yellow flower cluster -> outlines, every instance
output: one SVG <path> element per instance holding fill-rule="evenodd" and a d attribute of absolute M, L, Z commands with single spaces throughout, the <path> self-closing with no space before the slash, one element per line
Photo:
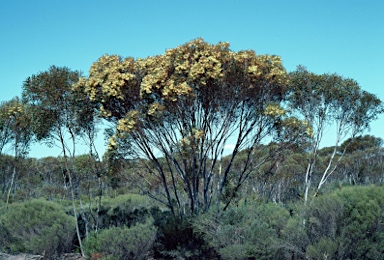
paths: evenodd
<path fill-rule="evenodd" d="M 101 94 L 110 97 L 110 96 L 118 98 L 123 99 L 121 88 L 125 86 L 127 83 L 135 78 L 134 69 L 134 62 L 133 58 L 128 58 L 122 61 L 120 57 L 116 55 L 103 55 L 97 62 L 93 63 L 89 72 L 90 76 L 89 76 L 88 80 L 81 78 L 78 83 L 74 85 L 74 89 L 79 88 L 84 88 L 84 90 L 90 97 L 92 101 L 96 100 L 98 93 L 100 86 Z"/>
<path fill-rule="evenodd" d="M 243 66 L 247 71 L 249 78 L 252 83 L 249 88 L 252 88 L 254 83 L 256 83 L 260 80 L 267 80 L 272 83 L 282 83 L 286 82 L 287 78 L 286 72 L 282 64 L 281 57 L 274 55 L 257 55 L 253 50 L 246 50 L 248 51 L 232 52 L 231 54 L 233 59 L 239 66 Z"/>
<path fill-rule="evenodd" d="M 107 118 L 111 116 L 111 112 L 106 110 L 103 105 L 100 107 L 100 110 L 99 115 L 102 117 Z"/>
<path fill-rule="evenodd" d="M 15 105 L 11 106 L 7 112 L 8 117 L 11 118 L 18 115 L 19 114 L 23 112 L 23 107 L 20 105 Z"/>
<path fill-rule="evenodd" d="M 145 60 L 138 60 L 139 65 L 137 66 L 140 70 L 148 72 L 143 74 L 143 79 L 140 86 L 140 93 L 142 97 L 155 91 L 160 94 L 164 98 L 172 101 L 176 101 L 178 96 L 190 94 L 192 91 L 191 84 L 196 84 L 201 86 L 206 85 L 207 79 L 217 79 L 223 76 L 223 71 L 221 59 L 222 54 L 219 50 L 223 50 L 229 46 L 227 43 L 221 43 L 217 45 L 212 45 L 205 43 L 202 39 L 198 39 L 172 49 L 167 50 L 165 54 L 153 57 L 146 58 Z"/>
<path fill-rule="evenodd" d="M 264 112 L 265 115 L 272 117 L 284 116 L 286 113 L 287 112 L 278 105 L 276 104 L 269 104 L 266 108 Z"/>
<path fill-rule="evenodd" d="M 258 76 L 263 76 L 263 77 L 271 82 L 274 82 L 280 84 L 286 82 L 287 78 L 286 70 L 284 68 L 282 64 L 282 61 L 280 57 L 275 55 L 261 55 L 257 56 L 257 61 L 256 61 L 260 70 L 263 71 L 263 75 L 259 74 Z"/>
<path fill-rule="evenodd" d="M 284 120 L 284 125 L 289 128 L 296 128 L 302 126 L 303 122 L 298 119 L 295 117 L 290 117 Z"/>
<path fill-rule="evenodd" d="M 160 89 L 166 85 L 167 79 L 167 71 L 163 68 L 159 67 L 161 68 L 158 68 L 154 69 L 153 73 L 149 74 L 143 78 L 143 79 L 140 86 L 140 94 L 142 97 L 146 94 L 150 94 L 155 89 Z"/>
<path fill-rule="evenodd" d="M 313 130 L 308 121 L 304 120 L 300 120 L 295 117 L 290 117 L 286 119 L 285 118 L 284 123 L 285 127 L 292 129 L 296 129 L 296 130 L 300 129 L 301 132 L 303 130 L 303 126 L 305 128 L 305 132 L 309 137 L 313 137 Z"/>
<path fill-rule="evenodd" d="M 202 85 L 206 85 L 206 81 L 209 79 L 217 79 L 223 76 L 223 71 L 221 62 L 213 56 L 208 56 L 210 57 L 201 57 L 198 62 L 197 62 L 191 66 L 189 73 L 189 80 L 194 81 L 198 79 L 199 79 Z"/>
<path fill-rule="evenodd" d="M 165 107 L 157 102 L 153 103 L 149 106 L 149 108 L 147 113 L 150 117 L 151 116 L 155 115 L 156 112 L 160 112 L 164 110 L 165 108 Z"/>
<path fill-rule="evenodd" d="M 138 116 L 139 112 L 137 110 L 133 110 L 129 112 L 128 112 L 126 117 L 123 118 L 118 121 L 117 128 L 118 131 L 123 134 L 131 132 L 133 130 L 134 130 L 138 120 Z"/>
<path fill-rule="evenodd" d="M 162 92 L 162 96 L 166 99 L 168 99 L 172 101 L 177 101 L 177 97 L 182 95 L 186 95 L 190 93 L 192 90 L 192 89 L 186 82 L 180 83 L 182 84 L 175 85 L 173 80 L 169 80 L 168 84 L 163 88 Z"/>
<path fill-rule="evenodd" d="M 168 62 L 165 58 L 165 55 L 156 55 L 158 56 L 153 56 L 147 57 L 144 59 L 140 58 L 135 61 L 135 69 L 141 73 L 139 74 L 143 77 L 157 68 L 164 68 L 168 66 Z"/>
<path fill-rule="evenodd" d="M 259 69 L 257 65 L 252 65 L 254 66 L 249 66 L 248 69 L 248 73 L 252 75 L 253 76 L 259 77 L 262 73 Z"/>
<path fill-rule="evenodd" d="M 194 149 L 198 147 L 199 140 L 202 140 L 204 137 L 204 131 L 202 130 L 198 130 L 194 128 L 193 127 L 191 135 L 188 136 L 181 139 L 180 142 L 181 147 L 185 150 L 188 149 L 192 148 Z"/>
<path fill-rule="evenodd" d="M 225 52 L 229 45 L 228 43 L 220 43 L 217 45 L 211 45 L 205 42 L 201 39 L 196 39 L 186 44 L 173 49 L 167 50 L 166 55 L 170 63 L 175 69 L 176 74 L 180 77 L 184 77 L 184 81 L 191 83 L 202 85 L 206 85 L 207 79 L 217 79 L 223 76 L 223 53 Z"/>
<path fill-rule="evenodd" d="M 248 64 L 252 61 L 256 59 L 256 57 L 257 57 L 255 52 L 251 50 L 248 50 L 246 51 L 232 52 L 232 58 L 237 62 L 240 64 Z"/>
<path fill-rule="evenodd" d="M 185 61 L 179 64 L 176 64 L 176 65 L 175 69 L 176 73 L 180 74 L 184 74 L 183 73 L 188 71 L 191 66 L 189 61 L 187 60 L 185 60 Z"/>
<path fill-rule="evenodd" d="M 313 129 L 308 121 L 304 120 L 306 121 L 302 121 L 302 123 L 305 127 L 306 129 L 306 133 L 309 135 L 307 136 L 313 137 L 314 134 Z"/>
<path fill-rule="evenodd" d="M 116 149 L 117 147 L 117 136 L 115 135 L 111 136 L 109 139 L 108 146 L 108 150 L 111 151 Z"/>

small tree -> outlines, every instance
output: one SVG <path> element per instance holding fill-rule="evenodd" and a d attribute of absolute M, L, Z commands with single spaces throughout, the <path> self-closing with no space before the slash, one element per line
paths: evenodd
<path fill-rule="evenodd" d="M 362 90 L 355 80 L 347 79 L 335 74 L 329 74 L 317 75 L 308 71 L 303 67 L 298 67 L 298 69 L 290 74 L 290 93 L 289 98 L 291 109 L 296 113 L 298 117 L 305 121 L 310 129 L 312 137 L 309 153 L 308 164 L 305 177 L 305 202 L 307 201 L 313 175 L 317 159 L 320 144 L 322 140 L 324 133 L 329 126 L 336 127 L 335 145 L 316 189 L 316 193 L 320 190 L 329 177 L 335 170 L 347 147 L 346 145 L 338 158 L 336 157 L 339 147 L 342 141 L 348 138 L 352 140 L 363 133 L 369 126 L 370 122 L 376 119 L 378 115 L 383 112 L 383 106 L 381 101 L 374 95 Z"/>
<path fill-rule="evenodd" d="M 72 90 L 72 85 L 77 82 L 81 74 L 77 71 L 72 71 L 65 67 L 59 67 L 51 66 L 49 70 L 27 78 L 23 85 L 23 99 L 30 104 L 33 110 L 34 132 L 38 140 L 46 141 L 48 145 L 57 145 L 61 148 L 63 155 L 63 163 L 70 188 L 74 214 L 77 221 L 77 212 L 75 202 L 76 195 L 80 195 L 80 184 L 74 170 L 74 162 L 76 150 L 76 145 L 80 137 L 84 132 L 87 127 L 93 129 L 93 117 L 94 113 L 87 113 L 94 108 L 87 106 L 90 105 L 89 99 L 79 93 Z M 79 229 L 77 222 L 77 233 L 80 245 L 80 249 L 83 254 Z"/>
<path fill-rule="evenodd" d="M 9 101 L 5 102 L 0 103 L 0 157 L 3 162 L 3 152 L 5 147 L 12 141 L 11 120 L 8 113 L 10 106 Z M 6 189 L 6 172 L 5 170 L 6 169 L 2 170 L 2 181 L 3 183 L 2 194 L 4 194 Z"/>
<path fill-rule="evenodd" d="M 30 107 L 20 101 L 18 97 L 16 97 L 9 101 L 2 104 L 0 111 L 0 120 L 2 125 L 1 130 L 2 137 L 0 143 L 0 157 L 1 155 L 1 151 L 5 145 L 10 144 L 14 151 L 14 158 L 13 171 L 8 190 L 6 203 L 8 204 L 17 171 L 18 163 L 22 161 L 19 159 L 24 157 L 27 153 L 30 145 L 33 140 L 32 123 L 32 118 L 30 112 Z"/>

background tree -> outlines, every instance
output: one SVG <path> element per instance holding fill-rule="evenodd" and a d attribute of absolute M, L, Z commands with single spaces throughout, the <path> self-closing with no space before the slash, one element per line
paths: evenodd
<path fill-rule="evenodd" d="M 76 151 L 76 145 L 79 139 L 80 135 L 84 133 L 85 128 L 94 123 L 93 118 L 93 113 L 87 113 L 91 108 L 86 107 L 88 99 L 78 95 L 79 93 L 72 90 L 72 85 L 77 82 L 81 74 L 77 71 L 71 71 L 69 68 L 63 67 L 50 66 L 49 70 L 27 78 L 23 85 L 23 98 L 33 108 L 34 131 L 38 140 L 44 141 L 49 145 L 57 145 L 61 148 L 63 155 L 63 163 L 70 187 L 74 214 L 77 220 L 77 212 L 75 202 L 75 198 L 80 198 L 79 180 L 75 171 L 74 162 Z M 83 255 L 79 230 L 77 230 L 80 248 Z"/>
<path fill-rule="evenodd" d="M 266 161 L 268 156 L 255 161 L 252 155 L 255 148 L 267 137 L 278 138 L 276 125 L 280 125 L 287 112 L 279 106 L 285 95 L 286 73 L 278 56 L 270 55 L 256 55 L 254 51 L 231 52 L 227 43 L 212 45 L 198 39 L 173 49 L 167 50 L 165 54 L 143 59 L 123 58 L 105 55 L 92 65 L 88 78 L 80 80 L 76 88 L 85 90 L 92 101 L 98 102 L 101 114 L 116 125 L 116 129 L 109 142 L 109 148 L 125 154 L 127 158 L 138 160 L 147 170 L 141 174 L 152 176 L 145 180 L 157 180 L 162 183 L 163 190 L 160 197 L 150 192 L 151 181 L 147 182 L 147 193 L 168 206 L 175 215 L 183 216 L 186 203 L 191 213 L 207 210 L 214 202 L 218 204 L 227 182 L 234 158 L 242 150 L 246 151 L 245 163 L 234 179 L 235 184 L 231 192 L 233 196 L 255 168 Z M 234 143 L 234 148 L 229 159 L 225 164 L 222 158 L 227 142 Z M 291 120 L 289 124 L 282 126 L 280 130 L 296 125 L 301 125 L 300 121 Z M 288 137 L 292 139 L 298 137 L 292 134 Z"/>
<path fill-rule="evenodd" d="M 383 182 L 383 154 L 382 139 L 369 135 L 364 136 L 359 136 L 353 140 L 349 139 L 344 142 L 341 146 L 341 151 L 346 148 L 345 157 L 337 169 L 337 174 L 340 175 L 339 179 L 352 185 L 373 183 L 378 184 Z"/>
<path fill-rule="evenodd" d="M 12 189 L 14 185 L 15 178 L 18 170 L 19 164 L 23 161 L 19 159 L 22 158 L 27 154 L 29 146 L 33 140 L 32 123 L 32 118 L 30 112 L 30 108 L 26 104 L 21 102 L 17 96 L 11 100 L 7 102 L 3 103 L 0 111 L 1 115 L 0 115 L 2 123 L 2 135 L 1 150 L 8 143 L 10 144 L 13 150 L 14 157 L 13 170 L 11 178 L 8 187 L 8 191 L 7 195 L 6 204 L 8 205 L 9 200 Z"/>
<path fill-rule="evenodd" d="M 9 114 L 10 105 L 10 101 L 3 101 L 0 105 L 0 156 L 3 152 L 3 150 L 6 146 L 11 140 L 12 139 L 11 130 L 10 124 L 11 122 Z"/>
<path fill-rule="evenodd" d="M 340 147 L 341 149 L 339 150 L 344 151 L 345 149 L 345 153 L 352 153 L 356 151 L 363 151 L 369 149 L 369 148 L 380 147 L 384 144 L 382 138 L 373 136 L 371 135 L 365 135 L 363 136 L 359 136 L 355 138 L 350 138 L 343 142 Z"/>
<path fill-rule="evenodd" d="M 12 138 L 11 123 L 11 119 L 8 114 L 10 103 L 9 101 L 5 102 L 5 101 L 0 104 L 0 157 L 2 161 L 2 166 L 4 166 L 4 163 L 6 158 L 3 158 L 3 152 L 7 145 L 11 142 Z M 5 170 L 9 167 L 2 167 L 1 173 L 2 175 L 2 193 L 4 196 L 7 185 L 6 186 L 7 180 L 6 182 L 7 176 L 7 170 Z"/>
<path fill-rule="evenodd" d="M 291 108 L 299 118 L 306 121 L 312 132 L 312 138 L 309 153 L 308 166 L 306 172 L 305 182 L 306 186 L 305 195 L 305 201 L 307 201 L 309 191 L 318 155 L 319 147 L 325 131 L 331 126 L 336 127 L 335 144 L 317 187 L 316 191 L 317 193 L 329 177 L 335 170 L 342 156 L 335 160 L 340 143 L 347 138 L 354 138 L 361 134 L 368 128 L 371 121 L 376 119 L 378 114 L 383 112 L 383 107 L 381 101 L 374 95 L 362 90 L 355 80 L 344 78 L 335 74 L 329 74 L 317 75 L 308 71 L 303 67 L 298 67 L 298 69 L 290 74 L 290 94 L 289 100 Z M 343 154 L 346 148 L 340 153 Z"/>

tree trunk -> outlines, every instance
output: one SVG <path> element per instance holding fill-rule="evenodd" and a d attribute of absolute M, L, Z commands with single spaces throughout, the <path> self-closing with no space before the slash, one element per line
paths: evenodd
<path fill-rule="evenodd" d="M 14 180 L 16 173 L 16 166 L 14 166 L 13 172 L 12 174 L 11 181 L 8 191 L 6 203 L 6 208 L 8 208 L 9 202 L 9 200 L 11 192 L 13 186 Z"/>

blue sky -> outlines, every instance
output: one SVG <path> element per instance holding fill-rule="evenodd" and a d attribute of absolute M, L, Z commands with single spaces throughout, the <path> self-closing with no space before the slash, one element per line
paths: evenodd
<path fill-rule="evenodd" d="M 166 49 L 175 47 L 197 37 L 201 37 L 211 43 L 226 41 L 230 43 L 233 50 L 252 49 L 261 54 L 275 54 L 281 56 L 286 70 L 291 71 L 301 64 L 316 73 L 336 73 L 356 80 L 364 90 L 375 94 L 384 101 L 384 1 L 380 0 L 305 0 L 236 1 L 232 0 L 210 1 L 168 1 L 164 0 L 130 1 L 40 0 L 33 1 L 21 0 L 0 0 L 0 101 L 5 101 L 21 94 L 22 83 L 27 77 L 48 69 L 50 65 L 64 66 L 87 73 L 92 63 L 104 54 L 117 54 L 123 56 L 144 57 L 163 53 Z M 31 149 L 30 157 L 59 156 L 59 151 L 35 145 Z M 370 133 L 383 138 L 384 117 L 382 115 L 379 120 L 373 123 Z"/>

